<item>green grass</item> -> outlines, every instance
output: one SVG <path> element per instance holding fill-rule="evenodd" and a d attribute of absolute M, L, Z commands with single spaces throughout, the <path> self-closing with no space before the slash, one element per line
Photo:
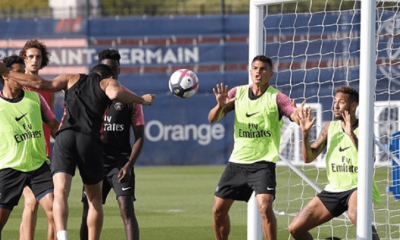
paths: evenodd
<path fill-rule="evenodd" d="M 136 195 L 137 199 L 135 203 L 136 213 L 139 223 L 141 240 L 157 240 L 209 240 L 214 239 L 212 225 L 213 191 L 225 166 L 175 166 L 173 167 L 140 167 L 136 169 Z M 282 215 L 277 215 L 278 225 L 278 239 L 289 239 L 287 227 L 294 215 L 305 204 L 315 195 L 315 191 L 309 187 L 302 184 L 302 180 L 286 167 L 278 167 L 277 172 L 278 193 L 274 208 L 278 211 L 286 213 Z M 104 208 L 105 216 L 102 234 L 102 239 L 124 239 L 124 231 L 114 193 L 110 193 Z M 72 240 L 79 239 L 79 229 L 82 209 L 81 204 L 81 181 L 78 173 L 74 178 L 69 201 L 70 210 L 68 224 L 68 234 Z M 243 202 L 235 202 L 230 212 L 231 222 L 231 240 L 241 240 L 246 239 L 247 205 Z M 320 230 L 313 230 L 312 233 L 315 238 L 323 238 L 333 235 L 345 238 L 345 232 L 348 227 L 348 238 L 354 238 L 356 229 L 348 222 L 338 221 L 324 225 L 334 224 L 334 234 L 331 233 L 330 227 L 325 227 Z M 3 239 L 18 239 L 18 231 L 22 212 L 23 198 L 13 212 L 3 231 Z M 45 239 L 47 228 L 46 218 L 41 208 L 40 210 L 36 233 L 36 239 Z M 377 225 L 381 239 L 400 238 L 397 226 L 397 234 L 394 229 L 390 229 L 388 224 Z M 310 178 L 322 183 L 326 182 L 324 169 L 317 173 L 314 167 L 302 168 Z M 400 205 L 389 196 L 388 200 L 384 199 L 382 203 L 375 207 L 384 208 L 400 209 Z M 384 222 L 391 218 L 398 223 L 395 216 L 391 216 L 385 211 L 375 211 L 377 222 Z M 386 168 L 377 169 L 376 179 L 386 179 L 387 175 Z M 385 182 L 379 183 L 381 194 L 385 194 Z M 287 198 L 295 201 L 288 203 Z M 389 231 L 395 232 L 389 235 Z"/>

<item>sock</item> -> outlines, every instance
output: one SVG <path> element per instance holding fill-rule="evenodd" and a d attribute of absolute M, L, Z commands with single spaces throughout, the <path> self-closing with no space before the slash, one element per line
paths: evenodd
<path fill-rule="evenodd" d="M 62 231 L 58 231 L 57 234 L 57 239 L 60 240 L 68 240 L 68 238 L 67 231 L 65 230 L 60 230 Z"/>

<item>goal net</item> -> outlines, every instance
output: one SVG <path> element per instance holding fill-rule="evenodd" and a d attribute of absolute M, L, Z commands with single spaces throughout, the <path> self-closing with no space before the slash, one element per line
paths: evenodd
<path fill-rule="evenodd" d="M 274 76 L 269 83 L 300 104 L 304 100 L 313 110 L 317 120 L 310 134 L 311 142 L 315 141 L 326 122 L 333 120 L 332 106 L 336 87 L 349 85 L 359 89 L 360 83 L 360 47 L 361 37 L 360 10 L 362 1 L 334 0 L 293 1 L 279 1 L 251 0 L 250 6 L 249 62 L 256 55 L 261 53 L 271 57 L 274 65 Z M 399 136 L 396 132 L 400 131 L 400 18 L 400 4 L 396 1 L 376 1 L 376 50 L 375 54 L 376 69 L 375 94 L 371 97 L 374 101 L 374 109 L 373 130 L 374 134 L 375 178 L 381 194 L 381 203 L 373 205 L 372 223 L 376 228 L 381 239 L 400 239 L 400 180 L 398 140 Z M 301 133 L 298 125 L 285 120 L 282 130 L 280 153 L 281 157 L 277 169 L 277 192 L 274 207 L 278 223 L 278 239 L 291 239 L 287 229 L 294 216 L 327 184 L 325 164 L 325 152 L 311 164 L 303 164 L 301 153 Z M 356 229 L 344 214 L 310 231 L 315 239 L 325 239 L 333 236 L 344 239 L 356 239 Z M 254 240 L 253 236 L 248 234 L 248 240 Z M 255 26 L 262 22 L 261 30 Z"/>

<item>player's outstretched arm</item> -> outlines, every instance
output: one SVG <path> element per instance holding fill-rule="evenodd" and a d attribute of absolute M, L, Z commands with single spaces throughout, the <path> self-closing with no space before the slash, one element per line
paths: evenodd
<path fill-rule="evenodd" d="M 229 89 L 227 85 L 225 87 L 223 83 L 219 84 L 221 85 L 217 84 L 215 89 L 214 87 L 213 90 L 217 103 L 210 111 L 208 117 L 209 122 L 213 122 L 211 123 L 217 122 L 223 117 L 230 111 L 233 109 L 236 98 L 229 99 L 228 96 Z"/>
<path fill-rule="evenodd" d="M 153 104 L 155 95 L 153 94 L 146 94 L 142 96 L 141 97 L 131 92 L 126 91 L 122 89 L 122 87 L 118 81 L 112 78 L 108 78 L 101 81 L 100 84 L 101 87 L 105 93 L 110 99 L 111 100 L 115 100 L 119 101 L 123 103 L 136 103 L 144 105 L 151 105 Z"/>
<path fill-rule="evenodd" d="M 27 86 L 32 88 L 46 91 L 55 92 L 68 89 L 68 83 L 69 79 L 74 78 L 75 78 L 79 79 L 79 75 L 61 75 L 52 80 L 47 80 L 40 77 L 36 75 L 30 75 L 13 71 L 10 71 L 7 69 L 2 73 L 12 80 L 23 86 Z M 0 63 L 0 70 L 1 68 L 1 64 L 3 63 Z"/>

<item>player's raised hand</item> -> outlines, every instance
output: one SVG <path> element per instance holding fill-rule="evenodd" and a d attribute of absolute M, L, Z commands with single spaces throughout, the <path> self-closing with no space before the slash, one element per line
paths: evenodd
<path fill-rule="evenodd" d="M 219 104 L 221 106 L 230 105 L 234 102 L 236 98 L 230 99 L 228 97 L 229 88 L 228 85 L 224 85 L 223 83 L 216 85 L 216 88 L 213 88 L 213 91 L 216 98 L 216 100 Z"/>
<path fill-rule="evenodd" d="M 352 133 L 353 132 L 351 122 L 351 118 L 350 113 L 346 110 L 342 113 L 343 121 L 343 129 L 344 129 L 346 134 L 350 136 Z"/>
<path fill-rule="evenodd" d="M 299 116 L 303 114 L 302 113 L 305 103 L 305 101 L 303 101 L 300 107 L 297 107 L 296 101 L 294 100 L 293 99 L 292 103 L 294 110 L 290 117 L 292 121 L 293 121 L 299 124 Z"/>
<path fill-rule="evenodd" d="M 292 103 L 294 109 L 292 114 L 290 115 L 290 119 L 298 124 L 300 124 L 300 117 L 303 116 L 303 112 L 305 109 L 305 101 L 303 101 L 301 105 L 298 108 L 295 100 L 293 100 Z"/>
<path fill-rule="evenodd" d="M 312 112 L 311 108 L 307 107 L 305 109 L 303 105 L 300 107 L 302 111 L 298 113 L 299 123 L 301 129 L 303 133 L 307 133 L 309 132 L 316 121 L 316 117 L 312 118 Z"/>
<path fill-rule="evenodd" d="M 223 117 L 230 111 L 235 108 L 234 107 L 234 103 L 236 99 L 236 98 L 229 99 L 228 95 L 229 89 L 227 85 L 225 86 L 222 82 L 221 84 L 217 84 L 215 88 L 213 88 L 213 91 L 217 102 L 216 106 L 212 109 L 210 111 L 208 116 L 208 120 L 211 122 L 216 122 Z"/>

